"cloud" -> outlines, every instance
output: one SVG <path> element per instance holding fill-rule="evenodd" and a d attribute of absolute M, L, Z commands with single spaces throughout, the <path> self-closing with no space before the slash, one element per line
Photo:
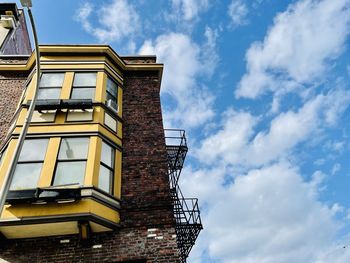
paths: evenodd
<path fill-rule="evenodd" d="M 157 54 L 158 61 L 165 64 L 162 83 L 162 94 L 168 95 L 174 100 L 176 105 L 173 107 L 163 109 L 166 127 L 184 127 L 189 128 L 199 126 L 214 116 L 213 108 L 214 96 L 197 79 L 206 75 L 211 75 L 215 67 L 216 59 L 214 50 L 216 37 L 214 32 L 207 28 L 206 32 L 208 41 L 201 46 L 197 44 L 187 35 L 180 33 L 171 33 L 158 36 L 155 41 L 149 40 L 145 41 L 140 50 L 140 54 Z M 205 55 L 209 52 L 213 53 L 212 60 L 208 61 Z M 207 63 L 211 63 L 210 68 Z"/>
<path fill-rule="evenodd" d="M 309 183 L 304 181 L 298 169 L 285 162 L 280 162 L 273 165 L 251 170 L 245 174 L 235 176 L 234 184 L 223 185 L 225 171 L 220 168 L 214 167 L 208 170 L 193 170 L 189 168 L 183 175 L 183 189 L 185 193 L 188 191 L 197 195 L 201 201 L 206 200 L 207 204 L 203 218 L 204 230 L 200 237 L 198 245 L 194 247 L 191 257 L 191 262 L 203 262 L 206 256 L 224 263 L 251 263 L 255 262 L 270 263 L 315 262 L 324 249 L 328 249 L 341 225 L 333 218 L 337 210 L 318 202 L 318 189 L 323 179 L 316 175 Z M 211 262 L 208 258 L 205 262 Z"/>
<path fill-rule="evenodd" d="M 287 157 L 292 149 L 296 146 L 312 136 L 314 136 L 327 127 L 335 125 L 342 114 L 348 106 L 350 102 L 350 92 L 342 89 L 338 89 L 325 94 L 321 94 L 309 100 L 300 108 L 296 111 L 292 110 L 278 114 L 271 122 L 268 130 L 255 131 L 255 127 L 259 121 L 259 117 L 253 116 L 247 112 L 229 109 L 222 115 L 221 128 L 215 133 L 204 139 L 195 154 L 200 161 L 204 164 L 213 164 L 217 162 L 221 162 L 227 165 L 239 165 L 246 166 L 263 165 L 283 157 Z M 215 151 L 208 151 L 208 149 L 215 149 Z"/>
<path fill-rule="evenodd" d="M 240 0 L 233 0 L 230 4 L 228 8 L 228 14 L 231 19 L 231 26 L 234 27 L 244 25 L 248 23 L 247 17 L 248 13 L 248 9 L 245 3 L 244 3 Z"/>
<path fill-rule="evenodd" d="M 174 13 L 173 15 L 177 14 L 177 15 L 182 17 L 182 19 L 188 21 L 192 20 L 197 19 L 200 13 L 207 10 L 209 6 L 209 1 L 207 0 L 172 0 L 172 8 Z"/>
<path fill-rule="evenodd" d="M 85 31 L 92 35 L 100 42 L 117 42 L 124 38 L 129 38 L 137 32 L 141 28 L 139 16 L 134 7 L 125 0 L 113 0 L 111 3 L 97 7 L 89 2 L 85 2 L 78 10 L 76 16 L 76 20 L 81 23 Z M 91 19 L 93 14 L 96 16 L 96 20 Z"/>
<path fill-rule="evenodd" d="M 286 11 L 277 15 L 263 42 L 257 42 L 253 43 L 246 53 L 247 71 L 240 81 L 235 92 L 236 97 L 255 98 L 268 91 L 284 93 L 303 87 L 305 85 L 310 85 L 316 81 L 320 81 L 331 67 L 331 63 L 342 51 L 349 32 L 350 13 L 349 6 L 349 0 L 303 0 L 291 5 L 290 5 Z"/>

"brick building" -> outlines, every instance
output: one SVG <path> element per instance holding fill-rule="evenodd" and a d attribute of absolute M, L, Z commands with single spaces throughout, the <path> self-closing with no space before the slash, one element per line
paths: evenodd
<path fill-rule="evenodd" d="M 0 258 L 12 262 L 185 262 L 188 255 L 202 227 L 196 199 L 184 199 L 178 185 L 178 181 L 187 150 L 185 132 L 180 130 L 168 130 L 164 132 L 159 94 L 163 65 L 156 62 L 156 56 L 119 56 L 111 47 L 104 45 L 40 45 L 42 72 L 38 97 L 35 110 L 0 220 Z M 0 57 L 0 184 L 4 179 L 35 88 L 35 58 L 33 54 L 25 54 L 25 50 L 13 49 L 16 53 Z M 1 12 L 11 17 L 17 8 L 0 4 Z M 28 41 L 26 27 L 22 26 L 26 36 L 23 41 Z"/>

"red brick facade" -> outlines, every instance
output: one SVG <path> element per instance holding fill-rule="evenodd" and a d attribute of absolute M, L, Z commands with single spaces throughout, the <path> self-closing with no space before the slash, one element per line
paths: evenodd
<path fill-rule="evenodd" d="M 6 73 L 2 72 L 0 75 L 0 148 L 2 143 L 5 138 L 8 131 L 15 111 L 19 100 L 21 96 L 27 77 L 25 73 L 21 74 L 17 73 Z"/>

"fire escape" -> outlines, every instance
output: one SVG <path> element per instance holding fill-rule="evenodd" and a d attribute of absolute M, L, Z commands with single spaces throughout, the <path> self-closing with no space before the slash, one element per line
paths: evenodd
<path fill-rule="evenodd" d="M 181 172 L 188 149 L 184 130 L 166 129 L 165 132 L 166 145 L 168 158 L 168 165 L 170 184 L 170 191 L 174 206 L 174 213 L 176 224 L 177 245 L 181 256 L 181 263 L 186 263 L 186 260 L 201 230 L 203 229 L 201 221 L 197 198 L 184 198 L 184 197 L 178 183 Z"/>

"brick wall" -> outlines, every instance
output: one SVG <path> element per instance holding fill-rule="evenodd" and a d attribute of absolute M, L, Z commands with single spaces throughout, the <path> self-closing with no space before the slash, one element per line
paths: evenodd
<path fill-rule="evenodd" d="M 135 72 L 125 73 L 125 83 L 123 93 L 123 148 L 122 171 L 121 227 L 118 231 L 101 234 L 94 234 L 89 244 L 83 244 L 79 241 L 77 236 L 63 236 L 48 238 L 40 238 L 20 240 L 7 240 L 0 243 L 0 257 L 11 262 L 127 262 L 161 262 L 174 263 L 179 261 L 174 224 L 174 219 L 169 191 L 169 183 L 167 171 L 167 160 L 160 103 L 159 90 L 160 83 L 156 74 L 149 72 Z M 15 82 L 4 82 L 0 81 L 0 86 L 3 90 L 5 85 L 9 85 L 15 94 L 21 93 L 17 90 L 23 85 L 23 80 Z M 18 100 L 8 100 L 0 97 L 10 103 Z"/>
<path fill-rule="evenodd" d="M 0 74 L 0 148 L 5 138 L 10 126 L 10 122 L 16 109 L 17 104 L 23 91 L 26 79 L 27 79 L 26 74 L 14 73 L 4 73 L 4 72 Z"/>
<path fill-rule="evenodd" d="M 127 262 L 132 260 L 136 262 L 164 262 L 175 263 L 177 258 L 176 241 L 175 233 L 171 227 L 156 228 L 135 227 L 131 228 L 122 228 L 118 231 L 113 233 L 107 233 L 96 235 L 89 244 L 80 243 L 77 236 L 66 236 L 47 238 L 42 238 L 28 239 L 20 241 L 8 240 L 1 248 L 1 258 L 7 260 L 12 263 L 33 262 L 53 262 L 57 263 L 66 262 L 92 263 L 109 262 Z"/>

